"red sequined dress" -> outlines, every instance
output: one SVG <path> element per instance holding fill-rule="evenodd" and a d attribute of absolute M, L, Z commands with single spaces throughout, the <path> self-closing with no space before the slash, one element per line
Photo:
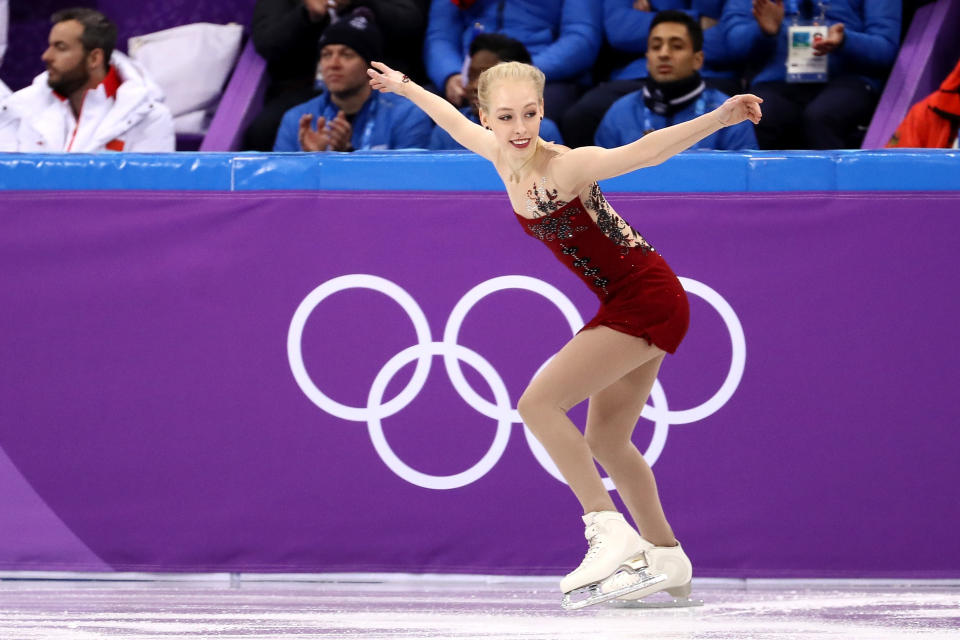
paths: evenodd
<path fill-rule="evenodd" d="M 598 185 L 594 184 L 585 203 L 579 196 L 568 202 L 557 200 L 556 191 L 534 188 L 529 194 L 532 205 L 528 208 L 535 216 L 527 217 L 514 212 L 528 234 L 542 241 L 555 255 L 596 293 L 601 303 L 598 312 L 581 330 L 603 325 L 624 333 L 640 337 L 670 353 L 675 352 L 687 330 L 689 322 L 689 309 L 687 297 L 678 279 L 666 262 L 646 240 L 613 211 L 606 202 Z"/>

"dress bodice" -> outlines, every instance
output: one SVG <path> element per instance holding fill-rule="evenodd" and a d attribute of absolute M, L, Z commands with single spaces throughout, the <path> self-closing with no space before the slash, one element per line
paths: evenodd
<path fill-rule="evenodd" d="M 597 185 L 592 185 L 588 207 L 579 196 L 568 202 L 538 196 L 533 199 L 535 218 L 514 213 L 528 234 L 540 240 L 603 300 L 612 295 L 626 283 L 643 274 L 651 260 L 659 259 L 654 248 L 608 206 Z"/>
<path fill-rule="evenodd" d="M 599 297 L 601 303 L 598 312 L 580 331 L 602 326 L 643 338 L 667 352 L 673 353 L 681 342 L 689 324 L 689 305 L 680 281 L 660 255 L 644 238 L 613 211 L 604 198 L 597 184 L 593 184 L 585 196 L 579 195 L 568 202 L 559 199 L 557 190 L 546 190 L 544 179 L 542 189 L 535 185 L 528 194 L 527 216 L 514 213 L 527 233 L 541 241 Z"/>

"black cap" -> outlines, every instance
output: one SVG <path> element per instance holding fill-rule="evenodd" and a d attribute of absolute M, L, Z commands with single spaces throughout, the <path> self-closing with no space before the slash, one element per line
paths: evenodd
<path fill-rule="evenodd" d="M 369 9 L 361 8 L 342 18 L 325 29 L 318 42 L 319 49 L 332 44 L 338 44 L 348 46 L 369 63 L 382 57 L 382 36 Z"/>

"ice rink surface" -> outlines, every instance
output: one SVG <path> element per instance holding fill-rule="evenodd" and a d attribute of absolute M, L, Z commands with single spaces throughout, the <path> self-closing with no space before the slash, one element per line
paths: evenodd
<path fill-rule="evenodd" d="M 245 577 L 241 579 L 162 581 L 136 581 L 0 579 L 0 639 L 5 640 L 59 640 L 185 638 L 251 639 L 320 638 L 399 638 L 577 640 L 774 638 L 779 639 L 837 638 L 846 640 L 905 639 L 960 639 L 960 584 L 793 583 L 770 581 L 695 581 L 693 596 L 706 602 L 702 607 L 679 609 L 637 609 L 601 605 L 573 612 L 562 611 L 555 579 L 512 579 L 393 577 L 384 581 L 267 581 Z"/>

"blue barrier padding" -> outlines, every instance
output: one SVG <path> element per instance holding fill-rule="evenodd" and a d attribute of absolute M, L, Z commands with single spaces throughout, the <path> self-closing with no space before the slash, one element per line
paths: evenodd
<path fill-rule="evenodd" d="M 22 154 L 0 153 L 0 189 L 5 190 L 229 190 L 232 179 L 231 155 L 226 154 L 134 154 L 109 153 L 95 154 Z"/>
<path fill-rule="evenodd" d="M 504 188 L 490 163 L 470 153 L 392 151 L 385 152 L 261 154 L 257 153 L 95 154 L 0 154 L 0 190 L 193 190 L 216 191 L 282 190 L 492 191 Z M 870 191 L 919 191 L 956 190 L 960 184 L 960 152 L 948 150 L 900 150 L 866 151 L 853 150 L 821 152 L 735 152 L 699 151 L 683 153 L 662 164 L 604 182 L 605 190 L 625 192 L 659 192 Z"/>

